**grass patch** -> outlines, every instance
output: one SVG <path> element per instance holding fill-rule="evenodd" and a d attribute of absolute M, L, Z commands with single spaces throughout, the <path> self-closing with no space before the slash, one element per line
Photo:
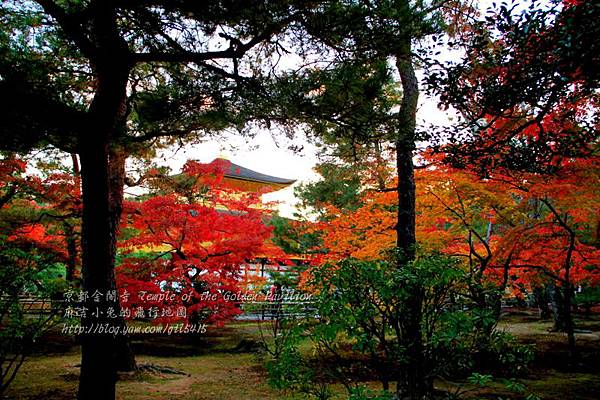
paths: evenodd
<path fill-rule="evenodd" d="M 242 343 L 260 342 L 260 334 L 257 324 L 253 322 L 237 322 L 221 328 L 210 327 L 205 335 L 197 335 L 134 337 L 133 342 L 139 363 L 163 366 L 182 371 L 188 375 L 165 374 L 145 372 L 121 375 L 117 386 L 118 399 L 131 400 L 154 399 L 176 400 L 251 399 L 297 399 L 301 398 L 276 391 L 268 386 L 266 373 L 253 346 L 238 346 Z M 565 370 L 566 339 L 563 334 L 546 332 L 551 325 L 550 321 L 532 321 L 530 314 L 505 317 L 499 327 L 514 333 L 522 342 L 537 343 L 538 355 L 530 375 L 521 381 L 527 386 L 528 393 L 534 393 L 543 399 L 558 400 L 574 399 L 589 400 L 600 399 L 600 318 L 578 322 L 579 328 L 592 330 L 592 334 L 577 334 L 578 344 L 587 368 L 576 374 Z M 38 399 L 61 400 L 75 398 L 78 383 L 80 355 L 77 342 L 69 338 L 60 337 L 60 332 L 55 331 L 34 349 L 36 354 L 27 360 L 7 393 L 7 398 L 29 400 Z M 500 395 L 510 398 L 519 399 L 496 383 L 486 388 L 474 388 L 465 398 L 496 398 Z M 339 399 L 345 398 L 343 386 L 335 384 L 331 387 Z M 374 389 L 379 389 L 381 385 L 366 378 L 361 382 Z M 452 382 L 436 382 L 436 388 L 443 390 L 452 387 Z M 301 344 L 301 351 L 311 352 L 311 341 L 307 339 Z"/>

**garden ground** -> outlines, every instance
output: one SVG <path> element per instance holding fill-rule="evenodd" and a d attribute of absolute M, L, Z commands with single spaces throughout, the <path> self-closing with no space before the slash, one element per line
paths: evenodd
<path fill-rule="evenodd" d="M 126 400 L 159 399 L 195 400 L 224 399 L 290 399 L 295 398 L 268 387 L 266 372 L 262 366 L 255 346 L 260 340 L 260 332 L 255 322 L 234 323 L 222 328 L 209 328 L 207 333 L 200 335 L 134 338 L 133 344 L 139 365 L 144 366 L 143 371 L 130 374 L 121 374 L 117 387 L 117 398 Z M 528 376 L 521 380 L 527 387 L 527 392 L 536 394 L 542 399 L 565 400 L 569 399 L 594 400 L 600 398 L 600 316 L 576 321 L 581 333 L 577 334 L 578 347 L 583 362 L 576 372 L 568 372 L 566 357 L 566 338 L 561 333 L 549 333 L 551 321 L 538 321 L 530 312 L 518 312 L 504 317 L 499 327 L 516 335 L 522 343 L 536 343 L 536 358 Z M 78 377 L 79 349 L 74 338 L 62 335 L 60 330 L 54 330 L 36 344 L 34 354 L 27 360 L 7 393 L 8 399 L 73 399 L 76 393 Z M 517 398 L 493 384 L 489 388 L 472 390 L 466 396 L 474 398 L 496 398 L 499 394 L 507 398 Z M 456 382 L 436 382 L 436 388 L 455 387 Z M 369 387 L 378 388 L 376 382 L 365 382 Z"/>

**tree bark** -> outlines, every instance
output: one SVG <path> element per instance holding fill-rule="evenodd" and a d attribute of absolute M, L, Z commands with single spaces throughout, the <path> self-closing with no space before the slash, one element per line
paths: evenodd
<path fill-rule="evenodd" d="M 88 313 L 82 319 L 82 325 L 86 331 L 82 336 L 82 356 L 78 398 L 81 400 L 98 398 L 110 400 L 115 398 L 116 367 L 116 341 L 114 336 L 103 331 L 114 324 L 108 317 L 109 308 L 118 308 L 118 302 L 107 301 L 106 293 L 116 289 L 114 273 L 115 239 L 115 231 L 111 223 L 109 200 L 108 169 L 108 142 L 90 143 L 81 152 L 83 194 L 82 253 L 82 265 L 83 289 L 89 296 L 85 304 Z M 102 295 L 99 302 L 95 302 L 92 296 L 95 292 Z"/>
<path fill-rule="evenodd" d="M 572 261 L 572 255 L 575 248 L 575 233 L 570 229 L 568 229 L 569 235 L 569 244 L 565 261 L 565 269 L 563 289 L 565 324 L 565 330 L 568 338 L 569 358 L 572 365 L 574 365 L 577 361 L 576 341 L 574 331 L 574 325 L 572 313 L 572 299 L 573 293 L 572 284 L 570 278 L 570 273 Z"/>
<path fill-rule="evenodd" d="M 115 230 L 115 237 L 117 237 L 122 213 L 124 193 L 125 175 L 125 165 L 128 154 L 127 151 L 119 146 L 112 146 L 109 150 L 109 191 L 110 193 L 109 200 L 111 224 Z M 134 371 L 137 367 L 134 353 L 131 348 L 128 335 L 117 335 L 117 352 L 116 367 L 117 371 Z M 117 326 L 122 330 L 126 327 L 125 319 L 119 315 L 114 323 Z"/>
<path fill-rule="evenodd" d="M 403 90 L 403 96 L 401 105 L 398 115 L 399 124 L 396 137 L 396 162 L 398 206 L 396 230 L 397 236 L 397 247 L 404 261 L 412 261 L 415 255 L 416 233 L 415 189 L 413 155 L 415 143 L 416 116 L 419 93 L 418 83 L 411 58 L 411 43 L 408 39 L 403 47 L 403 51 L 396 55 L 396 63 L 401 79 Z M 404 262 L 400 260 L 400 268 Z"/>
<path fill-rule="evenodd" d="M 564 332 L 565 328 L 564 302 L 563 295 L 562 291 L 557 286 L 555 282 L 552 282 L 548 289 L 549 289 L 549 293 L 552 315 L 553 320 L 554 322 L 553 326 L 553 330 L 559 332 Z"/>
<path fill-rule="evenodd" d="M 577 362 L 576 341 L 574 331 L 574 325 L 572 313 L 572 287 L 569 280 L 564 286 L 564 295 L 563 293 L 564 301 L 565 329 L 567 336 L 568 341 L 569 357 L 571 363 L 573 364 Z"/>
<path fill-rule="evenodd" d="M 413 154 L 415 143 L 416 116 L 419 94 L 418 81 L 416 77 L 412 60 L 411 41 L 409 37 L 399 44 L 399 50 L 396 56 L 396 65 L 400 75 L 403 91 L 402 103 L 398 114 L 399 124 L 396 137 L 396 162 L 398 206 L 396 227 L 398 258 L 398 268 L 406 268 L 415 259 L 416 243 L 415 228 L 416 224 L 415 197 L 415 188 Z M 422 286 L 416 281 L 410 289 L 410 295 L 403 311 L 402 320 L 403 332 L 402 343 L 405 348 L 406 361 L 397 376 L 396 398 L 401 399 L 420 400 L 429 398 L 433 390 L 432 382 L 428 377 L 421 327 L 423 298 L 424 294 Z"/>
<path fill-rule="evenodd" d="M 533 293 L 535 300 L 537 306 L 539 310 L 541 319 L 547 319 L 551 317 L 551 311 L 548 305 L 549 301 L 548 291 L 545 286 L 538 286 L 533 289 Z"/>
<path fill-rule="evenodd" d="M 110 2 L 96 2 L 93 7 L 94 19 L 90 28 L 97 56 L 91 61 L 96 78 L 96 93 L 88 111 L 90 131 L 79 143 L 83 197 L 82 240 L 82 264 L 83 290 L 90 295 L 85 304 L 89 311 L 82 321 L 85 332 L 82 336 L 82 357 L 78 399 L 96 399 L 111 400 L 115 398 L 115 388 L 119 349 L 119 340 L 113 333 L 120 325 L 119 319 L 109 317 L 110 312 L 120 315 L 119 298 L 108 298 L 107 293 L 116 291 L 114 271 L 118 222 L 116 214 L 120 212 L 120 204 L 113 204 L 115 179 L 111 174 L 116 165 L 111 165 L 111 146 L 123 131 L 126 117 L 126 90 L 130 68 L 127 44 L 120 36 L 116 20 L 116 13 Z M 100 293 L 100 301 L 96 302 L 91 294 Z"/>
<path fill-rule="evenodd" d="M 564 230 L 568 235 L 568 246 L 566 249 L 566 254 L 563 268 L 564 270 L 564 278 L 561 280 L 563 293 L 562 292 L 563 301 L 564 329 L 567 335 L 568 340 L 569 356 L 570 362 L 573 366 L 577 362 L 576 341 L 575 342 L 574 325 L 572 315 L 572 303 L 573 289 L 570 277 L 571 270 L 576 243 L 576 235 L 574 230 L 568 223 L 568 214 L 562 216 L 555 208 L 549 200 L 545 197 L 542 201 L 554 216 L 556 221 Z"/>
<path fill-rule="evenodd" d="M 65 234 L 66 238 L 67 250 L 67 254 L 66 273 L 65 280 L 70 283 L 74 283 L 77 275 L 77 266 L 78 250 L 77 241 L 74 228 L 69 222 L 64 222 L 63 227 Z"/>
<path fill-rule="evenodd" d="M 79 256 L 79 249 L 77 237 L 78 235 L 75 230 L 75 228 L 68 220 L 63 223 L 66 238 L 67 252 L 66 276 L 65 278 L 67 282 L 73 283 L 78 276 L 77 269 L 77 263 Z M 71 156 L 73 168 L 74 185 L 75 185 L 77 195 L 81 196 L 81 176 L 79 163 L 77 154 L 72 153 Z"/>

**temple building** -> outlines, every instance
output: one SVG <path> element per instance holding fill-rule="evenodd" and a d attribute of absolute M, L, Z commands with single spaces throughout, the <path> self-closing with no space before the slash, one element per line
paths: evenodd
<path fill-rule="evenodd" d="M 225 159 L 217 158 L 211 162 L 222 162 L 226 167 L 224 178 L 228 184 L 242 191 L 249 192 L 256 192 L 260 191 L 265 192 L 274 192 L 285 188 L 296 182 L 296 180 L 277 177 L 261 173 L 239 165 Z"/>
<path fill-rule="evenodd" d="M 290 186 L 296 182 L 296 180 L 272 176 L 258 172 L 234 163 L 226 159 L 221 158 L 217 158 L 210 163 L 219 162 L 225 166 L 224 177 L 224 181 L 230 186 L 244 192 L 256 192 L 267 193 L 279 191 Z M 290 268 L 285 265 L 274 264 L 266 257 L 262 257 L 258 255 L 255 260 L 243 266 L 241 273 L 261 277 L 267 277 L 268 271 L 285 272 Z M 296 257 L 289 257 L 291 261 L 302 262 Z M 267 246 L 276 246 L 268 242 Z"/>

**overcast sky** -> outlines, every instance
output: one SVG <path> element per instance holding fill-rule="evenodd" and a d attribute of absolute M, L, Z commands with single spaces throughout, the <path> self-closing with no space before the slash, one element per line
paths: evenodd
<path fill-rule="evenodd" d="M 193 159 L 202 162 L 209 162 L 219 157 L 225 158 L 239 165 L 273 176 L 297 180 L 296 184 L 317 179 L 317 175 L 312 170 L 317 161 L 316 150 L 314 146 L 307 142 L 305 138 L 299 138 L 293 141 L 301 144 L 305 147 L 301 153 L 294 152 L 288 149 L 289 140 L 278 138 L 274 139 L 269 131 L 259 131 L 254 139 L 245 139 L 235 135 L 231 135 L 219 141 L 215 139 L 208 139 L 204 143 L 193 145 L 188 145 L 178 150 L 166 151 L 158 162 L 167 164 L 175 171 L 179 170 L 186 160 Z M 293 187 L 289 187 L 280 191 L 264 195 L 262 200 L 279 202 L 278 209 L 281 215 L 289 217 L 293 214 L 296 201 L 293 195 Z"/>
<path fill-rule="evenodd" d="M 209 139 L 202 143 L 164 152 L 162 156 L 157 160 L 159 164 L 169 165 L 173 171 L 178 171 L 187 159 L 193 159 L 202 162 L 209 162 L 218 157 L 226 158 L 237 164 L 259 172 L 282 178 L 297 179 L 296 183 L 292 186 L 276 192 L 264 195 L 262 200 L 279 202 L 277 209 L 282 216 L 291 217 L 295 210 L 294 206 L 297 202 L 292 189 L 300 183 L 317 180 L 319 176 L 312 170 L 318 160 L 316 147 L 307 141 L 305 137 L 299 137 L 293 140 L 282 138 L 275 133 L 264 130 L 258 132 L 254 139 L 245 139 L 235 135 L 229 135 L 221 140 Z M 448 118 L 451 114 L 439 110 L 435 100 L 422 95 L 417 119 L 423 124 L 434 123 L 438 125 L 450 123 Z M 301 152 L 294 152 L 288 148 L 290 144 L 298 144 L 304 147 Z"/>

